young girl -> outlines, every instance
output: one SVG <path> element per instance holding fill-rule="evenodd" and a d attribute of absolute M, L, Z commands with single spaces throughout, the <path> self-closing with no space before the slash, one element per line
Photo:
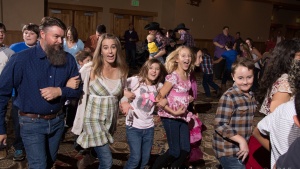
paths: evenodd
<path fill-rule="evenodd" d="M 250 137 L 252 132 L 252 128 L 254 113 L 256 110 L 256 102 L 254 98 L 253 94 L 250 90 L 253 84 L 255 66 L 253 61 L 247 58 L 241 57 L 234 62 L 232 66 L 232 77 L 234 81 L 234 85 L 224 93 L 220 99 L 215 118 L 214 125 L 215 132 L 213 135 L 213 148 L 217 158 L 224 169 L 239 168 L 245 168 L 244 161 L 248 155 L 249 149 L 247 143 Z"/>
<path fill-rule="evenodd" d="M 166 61 L 166 65 L 167 70 L 170 74 L 166 76 L 166 80 L 156 99 L 159 101 L 160 109 L 158 113 L 164 126 L 166 132 L 169 148 L 167 152 L 157 158 L 152 168 L 155 169 L 160 169 L 164 167 L 169 166 L 172 168 L 177 168 L 181 166 L 185 161 L 190 151 L 189 130 L 188 126 L 189 116 L 186 115 L 190 112 L 186 110 L 189 103 L 194 99 L 189 95 L 189 91 L 191 87 L 190 77 L 189 75 L 191 71 L 194 67 L 195 59 L 191 49 L 185 46 L 180 46 L 168 56 Z M 167 94 L 167 104 L 164 99 L 163 99 Z"/>
<path fill-rule="evenodd" d="M 112 155 L 108 144 L 113 143 L 113 134 L 116 128 L 117 121 L 117 117 L 119 113 L 119 107 L 118 103 L 123 93 L 125 81 L 127 77 L 128 69 L 125 60 L 121 53 L 121 44 L 117 37 L 111 34 L 102 34 L 99 38 L 92 62 L 85 64 L 80 70 L 81 76 L 83 80 L 83 95 L 79 101 L 76 116 L 72 130 L 74 134 L 79 135 L 77 142 L 80 145 L 84 148 L 93 148 L 95 151 L 100 162 L 98 169 L 111 168 L 112 166 Z"/>
<path fill-rule="evenodd" d="M 203 153 L 200 148 L 199 146 L 200 146 L 202 138 L 202 123 L 198 117 L 198 115 L 193 108 L 193 114 L 189 114 L 189 115 L 191 118 L 191 119 L 188 124 L 189 128 L 190 136 L 190 155 L 188 160 L 189 168 L 193 168 L 193 165 L 196 165 L 203 161 Z M 197 47 L 193 47 L 192 50 L 193 51 L 196 58 L 195 61 L 195 66 L 199 67 L 203 60 L 203 58 L 202 60 L 203 55 L 202 51 L 198 48 Z M 197 84 L 196 84 L 196 88 L 193 89 L 193 82 L 196 82 L 196 78 L 192 82 L 192 78 L 191 77 L 191 81 L 193 92 L 192 92 L 194 100 L 197 98 Z"/>
<path fill-rule="evenodd" d="M 154 128 L 153 113 L 156 101 L 154 100 L 163 84 L 164 79 L 167 74 L 167 72 L 163 64 L 158 60 L 154 58 L 147 61 L 142 67 L 139 74 L 137 76 L 133 76 L 127 79 L 127 88 L 135 94 L 135 98 L 130 104 L 122 101 L 129 99 L 123 97 L 121 101 L 122 103 L 123 111 L 126 115 L 126 134 L 128 143 L 130 147 L 130 156 L 124 168 L 126 169 L 141 168 L 145 168 L 149 160 L 152 146 L 153 142 L 154 132 Z"/>

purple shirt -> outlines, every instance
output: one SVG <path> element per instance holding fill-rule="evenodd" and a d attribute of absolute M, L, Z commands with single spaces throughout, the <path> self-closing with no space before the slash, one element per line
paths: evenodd
<path fill-rule="evenodd" d="M 230 35 L 227 36 L 222 33 L 218 35 L 213 39 L 213 42 L 218 42 L 220 45 L 225 46 L 225 43 L 229 41 L 230 41 L 234 44 L 235 41 L 233 37 Z M 214 55 L 215 57 L 220 58 L 222 54 L 223 53 L 227 50 L 224 48 L 223 49 L 217 46 L 215 46 L 215 50 Z"/>

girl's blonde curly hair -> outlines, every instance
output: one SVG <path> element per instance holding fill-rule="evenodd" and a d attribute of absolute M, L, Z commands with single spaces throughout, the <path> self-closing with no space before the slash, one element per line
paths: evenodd
<path fill-rule="evenodd" d="M 195 64 L 195 56 L 191 49 L 192 48 L 190 48 L 186 46 L 179 46 L 177 49 L 172 52 L 167 56 L 165 66 L 167 70 L 168 73 L 172 73 L 174 71 L 178 68 L 178 63 L 176 61 L 177 57 L 178 58 L 180 51 L 184 49 L 188 49 L 191 56 L 191 62 L 189 67 L 187 71 L 187 73 L 189 73 L 194 70 Z"/>

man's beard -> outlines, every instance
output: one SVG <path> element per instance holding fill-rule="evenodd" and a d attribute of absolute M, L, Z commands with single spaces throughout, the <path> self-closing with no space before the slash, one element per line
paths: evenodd
<path fill-rule="evenodd" d="M 60 49 L 56 49 L 55 46 L 46 45 L 45 51 L 47 55 L 47 57 L 50 63 L 55 66 L 63 66 L 66 62 L 67 61 L 66 57 L 66 53 L 63 49 L 61 45 L 60 46 L 56 46 Z"/>

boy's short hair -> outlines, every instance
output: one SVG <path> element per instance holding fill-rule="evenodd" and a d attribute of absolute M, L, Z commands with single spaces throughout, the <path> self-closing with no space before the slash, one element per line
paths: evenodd
<path fill-rule="evenodd" d="M 225 29 L 229 29 L 229 26 L 225 26 L 224 25 L 223 30 Z"/>
<path fill-rule="evenodd" d="M 246 67 L 250 70 L 254 71 L 255 68 L 254 61 L 248 58 L 244 57 L 241 57 L 237 59 L 232 65 L 231 70 L 232 74 L 234 74 L 236 69 L 238 66 L 242 66 Z"/>
<path fill-rule="evenodd" d="M 2 23 L 0 23 L 0 29 L 1 29 L 5 30 L 3 31 L 6 32 L 6 28 L 4 24 Z"/>
<path fill-rule="evenodd" d="M 83 50 L 77 52 L 75 57 L 77 62 L 79 61 L 83 62 L 82 61 L 88 57 L 91 57 L 91 60 L 93 58 L 90 52 Z"/>
<path fill-rule="evenodd" d="M 298 120 L 300 121 L 300 92 L 297 92 L 295 96 L 295 108 Z"/>
<path fill-rule="evenodd" d="M 103 34 L 106 33 L 106 26 L 102 24 L 101 24 L 97 26 L 96 30 L 99 34 Z"/>
<path fill-rule="evenodd" d="M 227 48 L 232 49 L 233 47 L 233 43 L 231 41 L 227 41 L 225 44 L 226 47 L 227 45 Z"/>
<path fill-rule="evenodd" d="M 37 37 L 39 37 L 39 31 L 40 33 L 39 26 L 33 23 L 29 23 L 29 24 L 24 25 L 22 29 L 23 34 L 25 30 L 28 30 L 33 32 L 37 34 Z"/>

